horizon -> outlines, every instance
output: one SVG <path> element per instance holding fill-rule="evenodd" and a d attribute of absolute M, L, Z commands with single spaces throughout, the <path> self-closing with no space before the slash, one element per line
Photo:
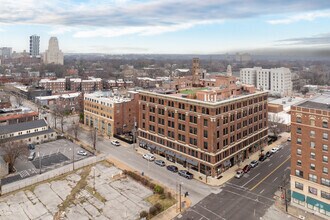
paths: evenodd
<path fill-rule="evenodd" d="M 241 52 L 282 51 L 286 50 L 317 51 L 330 50 L 330 29 L 328 25 L 330 21 L 330 2 L 318 1 L 311 2 L 306 0 L 298 1 L 285 1 L 271 2 L 256 0 L 242 3 L 236 0 L 222 1 L 207 0 L 202 2 L 185 0 L 178 3 L 172 0 L 164 1 L 155 1 L 117 0 L 109 1 L 97 0 L 93 1 L 81 0 L 69 0 L 64 3 L 58 0 L 50 2 L 40 2 L 36 0 L 23 0 L 17 3 L 6 0 L 0 0 L 3 6 L 0 10 L 0 47 L 12 47 L 13 51 L 20 52 L 29 49 L 29 36 L 35 34 L 40 36 L 40 53 L 44 52 L 48 46 L 48 41 L 51 36 L 57 36 L 60 48 L 64 53 L 107 54 L 221 54 Z"/>

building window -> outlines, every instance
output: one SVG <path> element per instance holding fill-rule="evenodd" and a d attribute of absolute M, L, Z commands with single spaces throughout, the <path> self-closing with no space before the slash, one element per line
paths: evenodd
<path fill-rule="evenodd" d="M 323 162 L 327 163 L 328 161 L 328 156 L 323 156 L 322 159 Z"/>
<path fill-rule="evenodd" d="M 297 138 L 297 144 L 301 144 L 301 139 L 299 138 Z"/>
<path fill-rule="evenodd" d="M 204 138 L 208 138 L 208 131 L 206 130 L 204 130 Z"/>
<path fill-rule="evenodd" d="M 321 191 L 321 197 L 326 199 L 329 200 L 330 200 L 330 193 L 323 191 Z"/>
<path fill-rule="evenodd" d="M 311 170 L 315 170 L 315 164 L 310 164 L 310 168 Z"/>
<path fill-rule="evenodd" d="M 315 159 L 315 153 L 313 152 L 310 153 L 310 158 L 313 159 Z"/>
<path fill-rule="evenodd" d="M 328 174 L 328 167 L 323 167 L 322 173 L 323 172 L 324 174 Z"/>
<path fill-rule="evenodd" d="M 297 182 L 295 182 L 295 188 L 302 190 L 303 190 L 303 186 L 305 186 L 301 183 Z"/>
<path fill-rule="evenodd" d="M 309 174 L 309 180 L 313 182 L 317 182 L 317 176 L 313 174 Z"/>
<path fill-rule="evenodd" d="M 315 126 L 315 121 L 316 120 L 312 119 L 310 121 L 311 126 Z"/>
<path fill-rule="evenodd" d="M 322 149 L 324 151 L 328 151 L 328 145 L 323 144 Z"/>
<path fill-rule="evenodd" d="M 301 177 L 303 177 L 303 171 L 297 170 L 295 172 L 296 176 Z"/>
<path fill-rule="evenodd" d="M 310 137 L 314 138 L 315 136 L 315 131 L 310 131 Z"/>
<path fill-rule="evenodd" d="M 327 186 L 329 186 L 330 188 L 330 179 L 322 178 L 321 179 L 321 184 Z"/>
<path fill-rule="evenodd" d="M 301 155 L 302 152 L 301 149 L 297 149 L 297 155 Z"/>
<path fill-rule="evenodd" d="M 323 136 L 322 136 L 324 140 L 328 140 L 328 133 L 323 133 Z"/>
<path fill-rule="evenodd" d="M 302 122 L 301 117 L 297 117 L 296 119 L 297 123 L 301 123 Z"/>
<path fill-rule="evenodd" d="M 297 133 L 300 134 L 302 133 L 300 132 L 302 132 L 300 127 L 297 128 Z"/>
<path fill-rule="evenodd" d="M 206 119 L 204 119 L 204 126 L 208 126 L 208 120 Z"/>
<path fill-rule="evenodd" d="M 322 124 L 323 129 L 324 128 L 328 128 L 328 122 L 327 121 L 323 121 Z"/>
<path fill-rule="evenodd" d="M 314 194 L 312 195 L 317 195 L 317 189 L 313 187 L 310 187 L 309 185 L 309 193 Z"/>
<path fill-rule="evenodd" d="M 315 147 L 315 142 L 310 142 L 310 147 L 314 149 Z"/>
<path fill-rule="evenodd" d="M 303 165 L 302 164 L 301 160 L 297 160 L 297 165 L 299 166 Z"/>
<path fill-rule="evenodd" d="M 207 150 L 208 148 L 208 142 L 204 142 L 204 149 Z"/>

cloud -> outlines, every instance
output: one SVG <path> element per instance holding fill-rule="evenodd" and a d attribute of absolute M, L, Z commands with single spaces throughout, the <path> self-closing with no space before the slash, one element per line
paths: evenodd
<path fill-rule="evenodd" d="M 87 0 L 83 1 L 69 0 L 54 0 L 50 1 L 32 0 L 22 0 L 18 1 L 6 0 L 0 0 L 0 24 L 46 25 L 50 27 L 56 26 L 52 31 L 53 34 L 60 34 L 72 32 L 75 37 L 92 37 L 97 36 L 112 37 L 135 34 L 140 35 L 150 35 L 187 29 L 199 25 L 218 23 L 222 21 L 233 19 L 242 19 L 268 15 L 273 15 L 293 13 L 311 13 L 326 9 L 330 9 L 330 1 L 304 0 L 297 1 L 291 0 L 284 1 L 262 0 L 251 0 L 247 1 L 235 0 L 149 0 L 142 1 L 136 0 Z M 288 22 L 290 21 L 268 21 L 271 23 Z M 312 17 L 316 15 L 309 15 Z"/>
<path fill-rule="evenodd" d="M 317 45 L 321 46 L 330 46 L 330 33 L 326 33 L 326 34 L 317 35 L 310 37 L 299 38 L 295 38 L 285 39 L 277 41 L 279 43 L 278 46 L 283 46 L 296 45 L 313 46 Z"/>
<path fill-rule="evenodd" d="M 290 16 L 286 18 L 282 19 L 269 20 L 268 23 L 273 24 L 289 24 L 301 21 L 312 21 L 318 18 L 329 18 L 330 16 L 330 11 L 319 11 L 315 12 L 310 12 L 296 15 Z"/>

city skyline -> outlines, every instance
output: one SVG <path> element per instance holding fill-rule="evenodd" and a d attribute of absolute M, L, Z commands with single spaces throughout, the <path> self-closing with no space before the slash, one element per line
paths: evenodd
<path fill-rule="evenodd" d="M 330 31 L 328 26 L 330 19 L 330 2 L 324 1 L 259 1 L 255 0 L 242 2 L 233 0 L 221 1 L 208 0 L 203 2 L 197 1 L 142 1 L 120 0 L 107 1 L 101 0 L 90 1 L 78 0 L 43 2 L 35 0 L 23 0 L 18 3 L 14 3 L 8 0 L 0 0 L 2 6 L 0 10 L 0 47 L 5 46 L 12 47 L 14 51 L 20 52 L 24 50 L 29 51 L 29 36 L 35 34 L 40 36 L 40 50 L 42 54 L 47 48 L 48 39 L 52 36 L 58 37 L 63 53 L 173 53 L 184 54 L 195 53 L 206 54 L 267 49 L 307 49 L 330 48 Z"/>

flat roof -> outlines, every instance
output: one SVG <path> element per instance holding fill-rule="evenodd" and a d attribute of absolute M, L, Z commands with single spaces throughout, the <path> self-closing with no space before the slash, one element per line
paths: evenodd
<path fill-rule="evenodd" d="M 299 103 L 297 106 L 306 108 L 317 109 L 330 111 L 330 93 L 325 93 L 314 97 L 304 102 Z"/>
<path fill-rule="evenodd" d="M 306 100 L 306 99 L 299 97 L 282 97 L 284 98 L 274 99 L 268 99 L 268 103 L 271 104 L 273 104 L 282 105 L 284 110 L 287 111 L 289 111 L 291 106 L 301 102 L 305 100 Z"/>

